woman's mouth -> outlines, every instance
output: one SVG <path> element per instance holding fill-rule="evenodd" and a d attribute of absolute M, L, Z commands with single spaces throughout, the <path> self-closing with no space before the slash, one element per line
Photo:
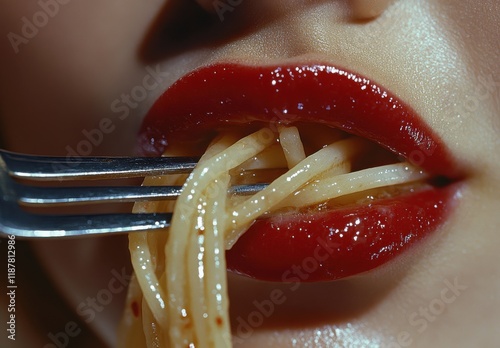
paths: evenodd
<path fill-rule="evenodd" d="M 278 210 L 258 218 L 226 254 L 228 269 L 257 279 L 286 282 L 335 280 L 368 271 L 392 260 L 436 230 L 445 222 L 456 202 L 458 182 L 462 177 L 462 170 L 454 160 L 443 143 L 413 110 L 375 82 L 351 72 L 331 66 L 319 64 L 257 67 L 232 64 L 219 64 L 199 69 L 180 79 L 159 98 L 146 117 L 139 135 L 140 150 L 146 155 L 161 155 L 168 149 L 196 152 L 218 133 L 228 129 L 248 132 L 263 126 L 276 129 L 285 126 L 296 126 L 305 133 L 304 146 L 320 141 L 322 128 L 333 129 L 340 138 L 361 138 L 368 144 L 351 164 L 351 171 L 363 174 L 365 170 L 399 162 L 419 169 L 418 179 L 403 185 L 392 185 L 383 189 L 361 191 L 338 200 L 316 203 L 304 208 Z"/>

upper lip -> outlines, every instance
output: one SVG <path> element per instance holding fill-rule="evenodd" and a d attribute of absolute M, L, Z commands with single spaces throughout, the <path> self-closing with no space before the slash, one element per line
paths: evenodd
<path fill-rule="evenodd" d="M 202 132 L 230 123 L 238 124 L 254 122 L 271 123 L 288 123 L 301 121 L 322 123 L 374 141 L 421 167 L 431 174 L 455 178 L 463 171 L 442 141 L 412 108 L 402 102 L 382 86 L 358 74 L 326 64 L 292 64 L 268 67 L 246 67 L 236 64 L 217 64 L 194 71 L 179 80 L 160 96 L 147 115 L 139 134 L 139 145 L 144 154 L 160 154 L 168 142 L 175 140 L 178 133 L 198 131 Z"/>

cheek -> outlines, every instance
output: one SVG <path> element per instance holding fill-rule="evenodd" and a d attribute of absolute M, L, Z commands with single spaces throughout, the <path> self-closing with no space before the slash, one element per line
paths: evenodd
<path fill-rule="evenodd" d="M 129 154 L 133 147 L 140 114 L 144 113 L 140 106 L 133 108 L 126 120 L 120 120 L 117 113 L 111 110 L 112 103 L 124 93 L 129 93 L 134 86 L 141 82 L 146 73 L 137 60 L 137 51 L 152 19 L 159 9 L 154 6 L 140 6 L 130 1 L 124 4 L 93 1 L 60 3 L 55 0 L 43 2 L 53 6 L 44 8 L 36 1 L 29 5 L 11 7 L 2 14 L 0 27 L 4 33 L 9 33 L 10 39 L 2 40 L 0 48 L 1 55 L 0 74 L 0 100 L 2 134 L 6 146 L 12 150 L 34 153 L 67 154 L 69 147 L 82 155 L 117 154 Z"/>

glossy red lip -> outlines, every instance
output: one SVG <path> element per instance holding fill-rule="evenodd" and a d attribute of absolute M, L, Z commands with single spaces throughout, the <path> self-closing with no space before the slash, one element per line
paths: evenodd
<path fill-rule="evenodd" d="M 314 122 L 327 125 L 372 140 L 421 167 L 434 176 L 456 179 L 460 176 L 460 171 L 442 142 L 412 109 L 402 103 L 388 91 L 368 79 L 342 69 L 324 65 L 297 65 L 253 67 L 230 64 L 220 64 L 199 69 L 180 79 L 159 98 L 146 117 L 138 140 L 144 154 L 160 155 L 169 143 L 180 141 L 187 136 L 191 138 L 229 124 Z M 348 207 L 323 213 L 259 219 L 227 253 L 228 268 L 233 271 L 260 279 L 279 281 L 314 281 L 333 280 L 367 271 L 389 261 L 436 229 L 446 218 L 454 203 L 455 184 L 421 190 L 395 197 L 376 201 L 368 205 Z"/>

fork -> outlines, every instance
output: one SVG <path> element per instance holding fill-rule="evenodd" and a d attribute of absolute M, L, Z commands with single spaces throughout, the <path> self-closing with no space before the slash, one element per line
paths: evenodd
<path fill-rule="evenodd" d="M 20 154 L 0 149 L 0 235 L 11 235 L 28 238 L 39 237 L 68 237 L 101 234 L 110 234 L 157 230 L 169 226 L 172 213 L 129 213 L 58 215 L 38 214 L 26 211 L 22 206 L 52 206 L 115 202 L 131 202 L 149 200 L 175 200 L 182 191 L 182 186 L 100 186 L 42 187 L 24 184 L 25 181 L 63 181 L 129 178 L 192 172 L 199 158 L 193 157 L 83 157 L 71 161 L 65 157 L 54 157 Z M 248 195 L 263 189 L 265 184 L 231 186 L 229 193 Z"/>

